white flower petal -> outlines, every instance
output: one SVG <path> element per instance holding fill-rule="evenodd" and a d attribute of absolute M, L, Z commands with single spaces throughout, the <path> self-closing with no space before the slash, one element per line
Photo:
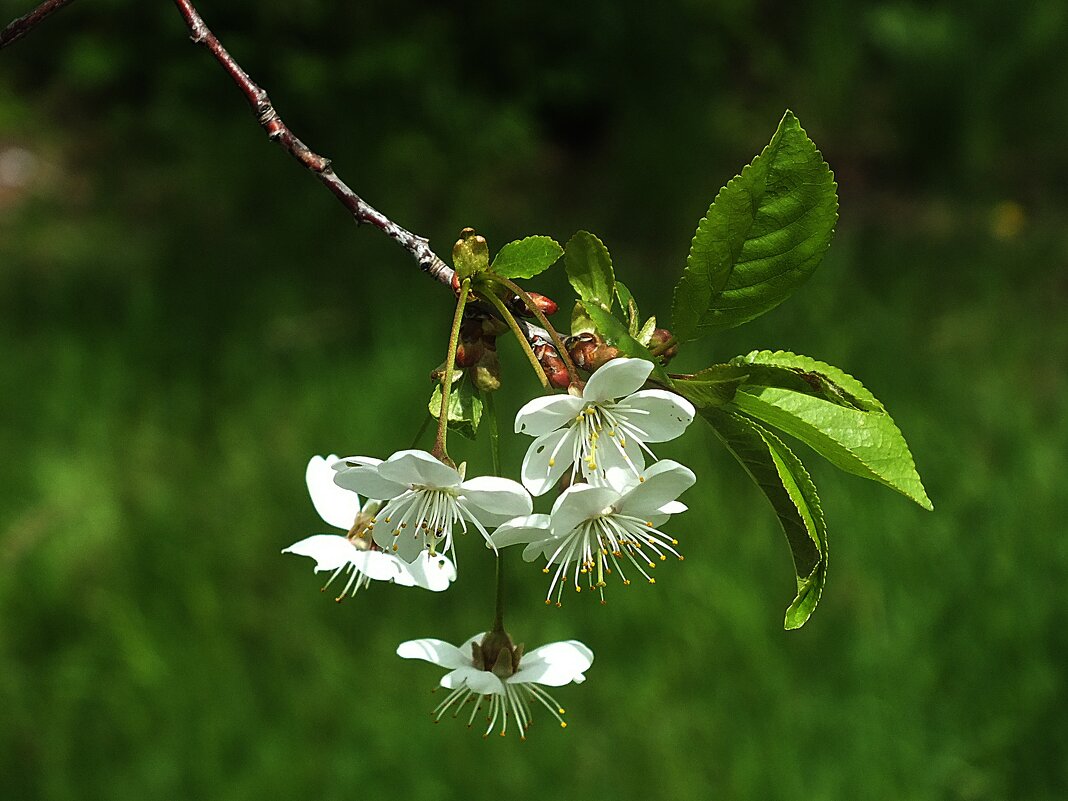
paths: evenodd
<path fill-rule="evenodd" d="M 420 659 L 446 668 L 453 669 L 465 668 L 472 669 L 473 662 L 470 653 L 470 647 L 465 651 L 449 643 L 436 639 L 427 638 L 408 641 L 400 644 L 397 650 L 397 655 L 403 658 L 412 659 Z"/>
<path fill-rule="evenodd" d="M 626 438 L 623 446 L 618 445 L 618 440 L 611 437 L 606 437 L 599 440 L 596 470 L 590 471 L 584 464 L 583 475 L 592 484 L 606 484 L 620 490 L 636 483 L 645 466 L 644 453 L 639 442 L 633 437 Z"/>
<path fill-rule="evenodd" d="M 356 553 L 351 560 L 356 570 L 375 580 L 395 582 L 404 586 L 412 586 L 407 577 L 408 571 L 407 565 L 396 556 L 381 551 L 363 550 L 356 549 Z"/>
<path fill-rule="evenodd" d="M 663 505 L 657 510 L 659 514 L 668 515 L 673 515 L 682 513 L 687 511 L 688 507 L 686 504 L 679 501 L 672 501 Z"/>
<path fill-rule="evenodd" d="M 533 562 L 539 559 L 548 559 L 565 541 L 567 537 L 550 537 L 539 540 L 533 541 L 524 548 L 522 555 L 525 562 Z"/>
<path fill-rule="evenodd" d="M 530 495 L 522 485 L 510 479 L 494 476 L 478 476 L 462 483 L 460 487 L 463 497 L 461 501 L 476 518 L 485 525 L 494 525 L 511 518 L 530 514 L 532 510 L 532 500 Z"/>
<path fill-rule="evenodd" d="M 585 405 L 585 400 L 565 393 L 535 398 L 523 406 L 517 414 L 515 422 L 515 432 L 535 436 L 539 436 L 571 423 Z"/>
<path fill-rule="evenodd" d="M 359 552 L 355 546 L 344 536 L 338 535 L 318 534 L 301 540 L 286 548 L 281 552 L 311 557 L 316 561 L 315 572 L 334 571 L 350 563 Z"/>
<path fill-rule="evenodd" d="M 407 566 L 407 576 L 411 578 L 412 584 L 431 591 L 438 592 L 448 589 L 451 583 L 456 577 L 456 569 L 452 562 L 441 554 L 431 558 L 428 551 L 423 551 L 414 562 Z M 403 583 L 398 579 L 397 584 Z"/>
<path fill-rule="evenodd" d="M 382 542 L 379 541 L 379 534 L 375 535 L 375 542 L 386 552 L 394 555 L 408 564 L 413 563 L 423 551 L 426 546 L 423 537 L 416 532 L 410 533 L 411 529 L 404 531 L 397 537 L 393 537 L 388 527 L 382 527 L 381 532 Z"/>
<path fill-rule="evenodd" d="M 356 492 L 368 498 L 379 500 L 389 500 L 408 490 L 407 485 L 383 478 L 379 473 L 379 465 L 361 464 L 355 461 L 344 461 L 345 467 L 336 471 L 333 478 L 334 483 L 344 489 Z"/>
<path fill-rule="evenodd" d="M 645 474 L 645 480 L 623 494 L 619 507 L 621 513 L 645 518 L 656 513 L 663 507 L 695 484 L 696 478 L 692 471 L 679 463 L 669 460 L 662 460 L 650 467 Z"/>
<path fill-rule="evenodd" d="M 318 456 L 311 457 L 306 469 L 306 482 L 311 499 L 316 510 L 327 524 L 347 531 L 351 528 L 361 507 L 361 501 L 359 495 L 352 491 L 338 486 L 334 483 L 335 471 L 330 466 L 338 460 L 335 454 L 325 458 Z"/>
<path fill-rule="evenodd" d="M 505 695 L 505 689 L 503 683 L 496 675 L 491 672 L 470 667 L 462 667 L 454 670 L 443 677 L 440 682 L 441 686 L 450 689 L 465 686 L 478 694 L 492 694 Z"/>
<path fill-rule="evenodd" d="M 491 537 L 492 544 L 498 548 L 516 544 L 529 543 L 546 539 L 549 535 L 550 516 L 545 514 L 534 514 L 526 516 L 517 517 L 500 525 Z"/>
<path fill-rule="evenodd" d="M 693 420 L 696 412 L 694 407 L 689 401 L 673 392 L 660 389 L 650 389 L 639 391 L 620 401 L 616 407 L 628 425 L 638 429 L 640 439 L 644 442 L 663 442 L 671 440 L 681 435 Z"/>
<path fill-rule="evenodd" d="M 548 686 L 562 686 L 572 682 L 581 683 L 584 679 L 583 673 L 591 666 L 594 658 L 592 651 L 581 642 L 573 640 L 548 644 L 533 650 L 521 658 L 519 670 L 506 680 L 511 683 L 536 683 Z"/>
<path fill-rule="evenodd" d="M 535 497 L 549 492 L 572 463 L 573 459 L 574 438 L 578 435 L 572 427 L 543 434 L 535 439 L 525 455 L 521 470 L 522 483 Z"/>
<path fill-rule="evenodd" d="M 404 450 L 393 454 L 378 467 L 379 475 L 385 479 L 407 485 L 419 485 L 437 488 L 455 487 L 460 484 L 461 479 L 457 470 L 443 463 L 426 451 L 418 450 Z"/>
<path fill-rule="evenodd" d="M 620 494 L 611 487 L 596 487 L 585 484 L 575 484 L 564 491 L 554 505 L 551 516 L 550 531 L 554 537 L 564 537 L 583 522 L 597 516 L 620 499 Z"/>
<path fill-rule="evenodd" d="M 583 400 L 590 402 L 602 402 L 626 396 L 640 389 L 647 379 L 653 368 L 652 362 L 644 359 L 620 357 L 609 361 L 592 374 L 583 391 Z"/>
<path fill-rule="evenodd" d="M 348 468 L 369 466 L 374 467 L 381 464 L 382 460 L 373 457 L 357 456 L 340 457 L 332 456 L 327 460 L 333 459 L 329 466 L 336 472 L 340 472 Z"/>

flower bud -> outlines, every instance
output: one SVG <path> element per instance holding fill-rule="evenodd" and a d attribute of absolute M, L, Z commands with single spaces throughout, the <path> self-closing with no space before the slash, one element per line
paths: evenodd
<path fill-rule="evenodd" d="M 530 298 L 534 306 L 543 314 L 547 316 L 555 313 L 558 309 L 557 304 L 551 299 L 537 292 L 527 292 L 528 297 Z M 511 312 L 517 316 L 528 318 L 535 316 L 534 312 L 527 306 L 523 299 L 518 296 L 512 296 L 506 299 L 506 303 Z"/>
<path fill-rule="evenodd" d="M 571 383 L 571 377 L 562 358 L 552 345 L 545 343 L 540 343 L 534 346 L 533 350 L 551 385 L 556 388 L 566 389 Z"/>
<path fill-rule="evenodd" d="M 621 351 L 617 348 L 602 342 L 594 349 L 591 360 L 591 371 L 595 371 L 608 362 L 622 355 Z"/>
<path fill-rule="evenodd" d="M 649 348 L 653 350 L 666 343 L 674 337 L 668 329 L 660 328 L 656 328 L 652 333 L 649 344 Z M 666 364 L 678 354 L 678 344 L 674 343 L 659 355 L 662 363 Z"/>
<path fill-rule="evenodd" d="M 456 366 L 459 368 L 466 368 L 475 365 L 483 355 L 484 350 L 480 338 L 475 340 L 461 341 L 457 348 L 456 355 Z"/>
<path fill-rule="evenodd" d="M 478 362 L 469 372 L 476 387 L 480 390 L 486 392 L 495 392 L 501 387 L 500 366 L 496 350 L 487 350 L 482 353 Z"/>
<path fill-rule="evenodd" d="M 591 366 L 594 353 L 600 342 L 595 334 L 586 332 L 569 338 L 565 344 L 572 359 L 579 368 L 589 371 L 595 369 Z"/>
<path fill-rule="evenodd" d="M 537 307 L 540 312 L 546 316 L 554 315 L 558 309 L 558 305 L 552 299 L 537 292 L 527 292 L 528 295 Z"/>

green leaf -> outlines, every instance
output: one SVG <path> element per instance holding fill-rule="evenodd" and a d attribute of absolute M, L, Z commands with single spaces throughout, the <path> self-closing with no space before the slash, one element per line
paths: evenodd
<path fill-rule="evenodd" d="M 481 421 L 484 403 L 480 393 L 467 376 L 464 370 L 454 370 L 452 378 L 452 385 L 449 396 L 447 417 L 449 429 L 455 431 L 468 438 L 474 439 Z M 441 387 L 439 383 L 435 388 L 428 404 L 428 409 L 433 419 L 439 419 L 441 404 Z"/>
<path fill-rule="evenodd" d="M 720 406 L 730 402 L 734 397 L 739 386 L 748 378 L 748 374 L 741 368 L 730 364 L 721 364 L 712 366 L 687 377 L 673 379 L 675 391 L 692 402 L 696 407 Z"/>
<path fill-rule="evenodd" d="M 740 388 L 731 403 L 739 411 L 802 441 L 836 466 L 849 473 L 877 481 L 901 493 L 927 510 L 933 509 L 916 469 L 912 455 L 899 429 L 885 411 L 867 411 L 837 404 L 819 397 L 774 386 L 762 387 L 754 384 L 751 374 L 749 382 Z"/>
<path fill-rule="evenodd" d="M 624 356 L 646 359 L 654 364 L 651 378 L 666 387 L 672 387 L 672 380 L 657 359 L 651 355 L 650 350 L 632 337 L 624 324 L 595 301 L 586 301 L 581 304 L 599 332 L 608 344 L 618 348 Z"/>
<path fill-rule="evenodd" d="M 621 282 L 617 280 L 615 283 L 615 288 L 616 296 L 619 301 L 621 308 L 626 311 L 629 333 L 633 336 L 637 336 L 640 328 L 640 314 L 635 300 L 629 289 Z"/>
<path fill-rule="evenodd" d="M 650 343 L 653 334 L 656 328 L 656 317 L 652 315 L 645 323 L 635 337 L 643 346 L 648 347 Z"/>
<path fill-rule="evenodd" d="M 460 238 L 455 244 L 453 250 L 453 261 L 458 277 L 461 281 L 487 269 L 489 265 L 489 256 L 488 245 L 485 239 L 470 228 L 465 228 L 461 233 Z"/>
<path fill-rule="evenodd" d="M 836 185 L 830 169 L 791 111 L 787 111 L 767 148 L 722 189 L 697 228 L 683 275 L 675 289 L 672 331 L 682 342 L 747 322 L 774 308 L 792 294 L 816 269 L 830 243 L 837 217 Z"/>
<path fill-rule="evenodd" d="M 825 584 L 828 554 L 826 525 L 815 486 L 801 462 L 785 444 L 771 432 L 743 416 L 718 409 L 706 408 L 700 412 L 710 424 L 718 437 L 751 477 L 772 505 L 789 544 L 795 568 L 797 593 L 787 610 L 784 623 L 786 629 L 796 629 L 804 625 L 818 604 Z"/>
<path fill-rule="evenodd" d="M 595 303 L 610 311 L 614 302 L 615 288 L 614 273 L 609 252 L 600 239 L 587 231 L 578 231 L 568 242 L 565 247 L 565 265 L 569 280 L 576 293 L 582 301 Z"/>
<path fill-rule="evenodd" d="M 582 301 L 577 301 L 573 309 L 571 317 L 570 330 L 571 337 L 583 333 L 591 333 L 595 331 L 596 327 L 593 321 L 587 313 Z"/>
<path fill-rule="evenodd" d="M 886 412 L 882 403 L 856 379 L 838 368 L 824 362 L 785 351 L 754 351 L 730 360 L 730 364 L 745 366 L 753 377 L 753 383 L 765 386 L 776 386 L 813 395 L 837 404 L 865 411 Z"/>
<path fill-rule="evenodd" d="M 527 279 L 535 276 L 552 266 L 564 253 L 563 248 L 552 238 L 545 236 L 531 236 L 521 240 L 510 242 L 499 250 L 490 267 L 491 271 L 504 278 L 517 279 Z"/>

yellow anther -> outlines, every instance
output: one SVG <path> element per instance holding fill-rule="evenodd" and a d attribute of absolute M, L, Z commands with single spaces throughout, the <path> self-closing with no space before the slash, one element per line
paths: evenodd
<path fill-rule="evenodd" d="M 553 602 L 549 599 L 546 599 L 545 602 L 546 605 L 551 605 L 552 603 Z"/>
<path fill-rule="evenodd" d="M 661 561 L 665 561 L 667 558 L 667 556 L 662 554 L 660 557 L 660 559 Z"/>
<path fill-rule="evenodd" d="M 394 543 L 392 547 L 393 552 L 394 551 L 398 551 L 399 549 L 399 547 L 397 543 Z"/>
<path fill-rule="evenodd" d="M 627 579 L 625 579 L 624 578 L 623 583 L 625 586 L 629 586 L 631 583 L 631 581 Z"/>
<path fill-rule="evenodd" d="M 678 544 L 678 540 L 676 539 L 672 539 L 672 545 L 676 545 Z"/>
<path fill-rule="evenodd" d="M 649 580 L 648 580 L 650 584 L 655 584 L 656 582 L 654 578 L 649 578 Z"/>
<path fill-rule="evenodd" d="M 678 560 L 680 561 L 684 561 L 685 559 L 686 558 L 682 555 L 678 555 Z"/>
<path fill-rule="evenodd" d="M 550 458 L 547 464 L 551 467 L 555 466 L 555 460 L 554 458 Z"/>
<path fill-rule="evenodd" d="M 561 714 L 566 714 L 566 710 L 562 708 L 558 708 L 558 713 Z"/>
<path fill-rule="evenodd" d="M 560 726 L 561 728 L 565 728 L 567 727 L 567 723 L 562 721 L 561 720 Z"/>
<path fill-rule="evenodd" d="M 549 569 L 546 567 L 547 568 L 543 568 L 542 572 L 545 574 L 547 574 L 549 573 Z"/>
<path fill-rule="evenodd" d="M 639 481 L 640 483 L 644 483 L 645 481 L 645 477 L 641 476 L 639 476 Z"/>

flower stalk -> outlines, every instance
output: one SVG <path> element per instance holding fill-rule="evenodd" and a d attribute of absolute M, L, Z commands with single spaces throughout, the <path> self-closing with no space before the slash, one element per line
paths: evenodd
<path fill-rule="evenodd" d="M 448 406 L 454 370 L 463 314 L 470 292 L 470 279 L 465 279 L 461 285 L 452 325 L 443 375 L 441 381 L 441 404 L 439 412 L 437 433 L 432 453 L 437 458 L 451 466 L 455 466 L 447 452 Z"/>
<path fill-rule="evenodd" d="M 553 390 L 546 374 L 523 332 L 512 314 L 501 299 L 491 290 L 481 294 L 495 307 L 518 341 L 533 369 L 544 389 L 549 393 Z"/>
<path fill-rule="evenodd" d="M 493 277 L 497 282 L 518 297 L 546 330 L 560 355 L 563 360 L 572 384 L 578 384 L 580 379 L 575 365 L 560 335 L 550 323 L 540 307 L 524 289 L 510 279 L 499 277 Z"/>

